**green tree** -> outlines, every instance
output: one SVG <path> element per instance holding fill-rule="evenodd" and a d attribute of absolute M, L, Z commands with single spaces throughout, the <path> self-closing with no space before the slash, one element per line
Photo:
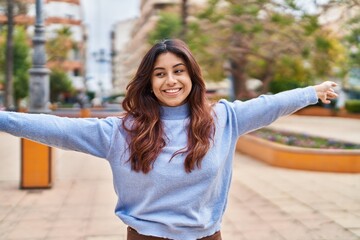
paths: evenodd
<path fill-rule="evenodd" d="M 336 0 L 328 0 L 323 4 L 321 9 L 325 16 L 330 16 L 331 23 L 336 23 L 333 31 L 337 31 L 335 33 L 342 38 L 342 43 L 346 50 L 347 55 L 346 56 L 345 63 L 341 69 L 341 72 L 347 75 L 341 79 L 343 79 L 343 83 L 342 87 L 348 91 L 350 97 L 354 97 L 359 96 L 360 90 L 359 78 L 360 66 L 360 1 L 356 0 L 344 0 L 340 1 Z"/>
<path fill-rule="evenodd" d="M 205 74 L 207 76 L 213 76 L 210 79 L 218 80 L 224 77 L 223 65 L 218 63 L 212 56 L 220 54 L 206 51 L 204 46 L 208 46 L 215 43 L 210 41 L 210 39 L 207 35 L 199 34 L 200 28 L 197 24 L 193 23 L 184 23 L 187 13 L 184 9 L 184 4 L 187 5 L 183 1 L 182 5 L 183 7 L 182 11 L 182 15 L 178 14 L 166 12 L 161 12 L 159 15 L 159 19 L 154 29 L 149 33 L 148 41 L 151 45 L 160 40 L 167 39 L 176 38 L 185 39 L 196 57 L 201 66 L 202 65 L 207 66 Z M 186 26 L 187 30 L 182 29 Z"/>
<path fill-rule="evenodd" d="M 180 16 L 176 14 L 172 13 L 165 12 L 161 12 L 159 15 L 159 19 L 155 28 L 149 35 L 148 40 L 150 44 L 154 44 L 157 41 L 165 39 L 174 38 L 180 38 L 182 33 L 182 22 Z"/>
<path fill-rule="evenodd" d="M 28 97 L 29 87 L 29 74 L 28 72 L 31 66 L 30 55 L 30 47 L 28 44 L 28 38 L 25 29 L 21 27 L 17 27 L 14 38 L 14 93 L 14 97 L 17 103 L 22 99 Z"/>
<path fill-rule="evenodd" d="M 186 39 L 190 47 L 203 69 L 204 74 L 207 80 L 218 81 L 223 80 L 227 75 L 231 75 L 234 80 L 235 95 L 238 99 L 252 97 L 258 94 L 268 92 L 272 81 L 284 83 L 290 86 L 299 86 L 306 85 L 319 78 L 325 78 L 335 76 L 340 73 L 335 70 L 343 67 L 345 60 L 345 50 L 337 37 L 333 36 L 331 32 L 324 29 L 319 23 L 319 15 L 310 13 L 298 6 L 296 1 L 290 0 L 285 1 L 263 0 L 250 1 L 246 0 L 209 0 L 207 6 L 188 24 Z M 157 25 L 150 37 L 152 44 L 155 39 L 170 37 L 179 37 L 179 29 L 181 29 L 181 17 L 173 14 L 168 17 L 161 16 Z M 263 86 L 258 93 L 249 92 L 246 86 L 247 80 L 251 78 L 262 80 Z M 172 23 L 169 19 L 170 17 L 176 20 L 176 24 Z"/>
<path fill-rule="evenodd" d="M 355 68 L 360 68 L 360 2 L 358 1 L 349 1 L 348 6 L 347 4 L 348 9 L 354 13 L 346 22 L 345 25 L 345 29 L 347 30 L 347 34 L 345 36 L 345 43 L 349 50 L 349 61 L 350 67 Z"/>
<path fill-rule="evenodd" d="M 6 60 L 4 64 L 5 86 L 5 95 L 4 99 L 5 107 L 9 109 L 14 108 L 14 98 L 13 94 L 14 90 L 14 81 L 13 77 L 14 61 L 14 36 L 13 38 L 14 30 L 14 16 L 23 14 L 27 12 L 27 6 L 25 2 L 14 0 L 0 0 L 0 6 L 7 9 L 6 10 L 7 23 L 5 56 Z"/>
<path fill-rule="evenodd" d="M 48 62 L 53 64 L 50 65 L 51 72 L 50 77 L 50 102 L 56 102 L 60 100 L 59 98 L 61 94 L 66 93 L 72 94 L 74 90 L 70 77 L 67 75 L 65 67 L 63 66 L 64 62 L 68 59 L 69 53 L 73 48 L 77 47 L 72 39 L 72 32 L 70 27 L 64 26 L 56 31 L 56 37 L 49 39 L 46 43 L 46 48 L 47 52 Z"/>
<path fill-rule="evenodd" d="M 229 60 L 228 69 L 234 79 L 235 93 L 238 98 L 245 98 L 253 96 L 246 88 L 246 81 L 250 78 L 257 78 L 263 82 L 263 87 L 259 93 L 267 93 L 271 81 L 284 79 L 296 81 L 300 85 L 320 77 L 325 77 L 333 75 L 333 66 L 341 56 L 341 50 L 337 56 L 332 54 L 336 49 L 336 38 L 332 37 L 330 33 L 322 29 L 318 20 L 318 15 L 312 15 L 300 7 L 293 0 L 283 1 L 260 0 L 256 1 L 238 0 L 227 1 L 227 5 L 220 6 L 219 1 L 211 0 L 208 7 L 202 14 L 199 21 L 200 31 L 195 34 L 207 34 L 216 44 L 213 45 L 218 49 L 211 51 L 221 53 L 214 57 L 219 65 Z M 217 35 L 211 34 L 215 31 Z"/>
<path fill-rule="evenodd" d="M 20 100 L 27 97 L 29 89 L 29 76 L 28 71 L 31 67 L 30 58 L 30 51 L 29 40 L 23 27 L 17 26 L 14 33 L 13 56 L 14 56 L 13 61 L 13 75 L 14 79 L 13 86 L 13 94 L 15 101 L 17 107 Z M 1 53 L 0 58 L 0 66 L 1 76 L 4 76 L 3 72 L 5 68 L 6 56 L 5 58 L 6 47 L 6 43 L 1 41 L 0 48 Z M 4 35 L 6 35 L 6 29 L 1 32 L 1 38 L 4 38 Z"/>
<path fill-rule="evenodd" d="M 75 90 L 73 88 L 71 79 L 69 77 L 63 70 L 59 69 L 52 69 L 51 73 L 50 74 L 50 100 L 51 102 L 55 102 L 59 101 L 59 98 L 62 93 L 71 93 Z"/>
<path fill-rule="evenodd" d="M 56 37 L 47 40 L 46 44 L 46 48 L 48 60 L 46 61 L 51 62 L 56 62 L 60 64 L 61 65 L 66 59 L 67 61 L 69 53 L 74 46 L 74 42 L 72 39 L 72 35 L 71 28 L 67 26 L 64 26 L 56 31 Z"/>
<path fill-rule="evenodd" d="M 349 52 L 349 62 L 350 66 L 360 67 L 360 0 L 341 0 L 343 1 L 335 0 L 327 0 L 321 7 L 322 13 L 326 12 L 330 13 L 328 15 L 332 13 L 337 13 L 331 15 L 332 22 L 336 22 L 338 27 L 337 32 L 338 35 L 344 36 L 344 45 L 348 48 Z"/>

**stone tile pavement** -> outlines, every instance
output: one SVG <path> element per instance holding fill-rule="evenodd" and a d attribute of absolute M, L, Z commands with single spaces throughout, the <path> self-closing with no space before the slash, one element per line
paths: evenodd
<path fill-rule="evenodd" d="M 227 210 L 223 220 L 222 234 L 224 240 L 360 240 L 360 174 L 347 174 L 325 173 L 283 169 L 269 166 L 243 155 L 235 154 L 233 180 Z M 116 240 L 126 239 L 126 226 L 119 221 L 113 213 L 116 197 L 113 189 L 111 172 L 106 161 L 88 155 L 68 151 L 56 150 L 55 173 L 55 182 L 53 188 L 46 190 L 19 190 L 19 139 L 0 132 L 0 239 L 53 240 Z M 352 136 L 350 140 L 356 140 L 359 134 L 353 134 L 360 126 L 360 121 L 335 120 L 330 118 L 313 119 L 291 116 L 275 122 L 272 127 L 291 128 L 312 132 L 318 131 L 310 122 L 319 121 L 329 133 L 341 138 Z"/>

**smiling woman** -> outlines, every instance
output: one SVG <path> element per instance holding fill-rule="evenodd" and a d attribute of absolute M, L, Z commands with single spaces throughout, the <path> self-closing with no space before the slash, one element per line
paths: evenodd
<path fill-rule="evenodd" d="M 206 98 L 205 80 L 204 82 L 199 66 L 185 43 L 179 40 L 165 40 L 165 41 L 155 44 L 144 57 L 133 80 L 129 83 L 127 95 L 123 102 L 123 108 L 127 113 L 124 119 L 123 125 L 125 130 L 129 132 L 133 137 L 129 144 L 131 154 L 130 159 L 133 169 L 137 171 L 149 172 L 166 143 L 162 137 L 165 134 L 161 117 L 165 108 L 159 108 L 159 104 L 165 107 L 178 107 L 182 106 L 185 109 L 191 108 L 190 115 L 191 116 L 189 125 L 193 131 L 188 131 L 187 144 L 173 153 L 171 159 L 177 155 L 182 154 L 187 154 L 184 165 L 187 172 L 191 172 L 196 166 L 200 166 L 202 160 L 209 148 L 214 131 L 214 121 L 211 113 L 212 109 Z M 134 122 L 130 129 L 126 125 L 130 118 Z"/>
<path fill-rule="evenodd" d="M 231 180 L 234 150 L 239 136 L 268 125 L 281 116 L 287 115 L 308 105 L 317 103 L 318 99 L 326 103 L 337 96 L 333 91 L 334 83 L 329 82 L 272 95 L 263 96 L 244 102 L 238 101 L 230 102 L 223 100 L 211 105 L 206 97 L 205 83 L 199 66 L 185 43 L 179 40 L 165 40 L 154 45 L 144 56 L 134 77 L 129 84 L 123 103 L 124 112 L 121 118 L 115 116 L 104 119 L 89 118 L 85 119 L 71 119 L 47 115 L 0 112 L 0 131 L 4 131 L 19 137 L 23 137 L 53 146 L 88 153 L 105 159 L 109 162 L 113 175 L 113 181 L 118 200 L 115 210 L 116 215 L 129 226 L 127 240 L 171 239 L 180 240 L 221 240 L 220 228 L 227 201 Z"/>

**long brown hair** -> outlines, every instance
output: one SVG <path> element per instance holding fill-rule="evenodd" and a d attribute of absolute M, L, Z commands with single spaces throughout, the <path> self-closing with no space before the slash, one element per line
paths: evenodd
<path fill-rule="evenodd" d="M 175 156 L 183 153 L 187 154 L 184 164 L 186 172 L 191 172 L 196 167 L 200 168 L 202 159 L 210 148 L 210 144 L 215 132 L 215 127 L 213 118 L 211 114 L 211 106 L 206 97 L 206 90 L 200 67 L 187 46 L 183 41 L 175 39 L 173 40 L 165 40 L 154 45 L 146 54 L 142 60 L 134 77 L 127 87 L 127 93 L 122 105 L 126 112 L 124 117 L 123 126 L 129 135 L 129 140 L 130 160 L 132 169 L 138 172 L 140 171 L 147 173 L 151 170 L 155 161 L 162 149 L 166 144 L 164 138 L 165 134 L 160 116 L 160 105 L 157 99 L 151 90 L 151 77 L 156 59 L 161 54 L 168 52 L 172 53 L 183 59 L 188 70 L 192 83 L 192 88 L 187 100 L 190 110 L 190 121 L 187 134 L 188 138 L 187 147 L 179 150 L 175 152 L 170 160 Z"/>

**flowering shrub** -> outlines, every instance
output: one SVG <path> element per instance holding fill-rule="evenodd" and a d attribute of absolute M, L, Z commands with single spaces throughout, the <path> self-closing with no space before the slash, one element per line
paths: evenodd
<path fill-rule="evenodd" d="M 310 148 L 333 149 L 360 149 L 360 144 L 349 143 L 332 139 L 323 138 L 314 136 L 310 136 L 306 134 L 293 133 L 282 131 L 278 131 L 266 128 L 262 128 L 264 129 L 257 130 L 249 134 L 271 141 L 291 146 L 294 146 Z"/>

